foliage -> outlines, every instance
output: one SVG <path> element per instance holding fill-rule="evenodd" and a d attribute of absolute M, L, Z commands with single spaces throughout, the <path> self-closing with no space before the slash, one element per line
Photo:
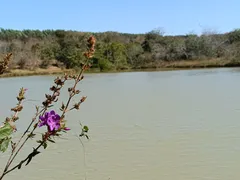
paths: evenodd
<path fill-rule="evenodd" d="M 13 130 L 9 123 L 5 123 L 7 124 L 4 124 L 4 126 L 0 128 L 0 141 L 6 138 L 12 134 Z"/>
<path fill-rule="evenodd" d="M 93 68 L 97 68 L 101 71 L 114 70 L 130 68 L 138 68 L 145 67 L 149 64 L 156 65 L 160 63 L 184 60 L 204 60 L 217 58 L 226 59 L 238 59 L 239 57 L 238 53 L 236 53 L 240 39 L 240 30 L 238 29 L 225 34 L 210 33 L 206 32 L 202 35 L 188 34 L 180 36 L 166 36 L 161 28 L 158 28 L 144 34 L 130 34 L 114 32 L 94 33 L 94 35 L 98 38 L 97 49 L 93 64 Z M 22 56 L 14 56 L 9 67 L 13 67 L 13 64 L 19 64 L 21 69 L 34 66 L 38 67 L 47 68 L 54 61 L 61 62 L 67 68 L 79 68 L 83 62 L 82 53 L 86 46 L 82 41 L 90 34 L 87 32 L 83 32 L 59 30 L 25 30 L 21 31 L 8 29 L 0 29 L 0 54 L 11 52 Z M 24 59 L 24 62 L 20 59 Z"/>

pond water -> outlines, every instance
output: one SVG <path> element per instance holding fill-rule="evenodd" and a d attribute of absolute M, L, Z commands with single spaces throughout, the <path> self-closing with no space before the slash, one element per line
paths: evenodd
<path fill-rule="evenodd" d="M 63 180 L 77 180 L 81 179 L 96 180 L 207 180 L 239 180 L 240 176 L 239 168 L 240 160 L 240 69 L 236 68 L 220 69 L 188 70 L 176 71 L 153 72 L 114 73 L 104 74 L 87 74 L 83 82 L 78 86 L 81 91 L 81 95 L 86 95 L 87 99 L 81 107 L 80 111 L 71 111 L 66 118 L 71 131 L 60 139 L 56 139 L 57 144 L 49 144 L 48 148 L 31 161 L 30 165 L 7 175 L 4 179 L 9 180 L 18 179 L 29 180 L 50 180 L 54 179 Z M 34 114 L 34 106 L 41 104 L 45 93 L 49 93 L 49 87 L 53 84 L 54 76 L 31 76 L 33 77 L 0 78 L 0 117 L 2 121 L 12 113 L 8 110 L 16 104 L 15 98 L 20 87 L 28 88 L 24 109 L 20 114 L 20 119 L 17 124 L 18 130 L 17 135 L 22 133 Z M 90 140 L 83 139 L 84 149 L 77 136 L 80 132 L 79 120 L 90 128 L 89 134 Z M 17 160 L 23 159 L 35 144 L 35 140 L 31 140 Z M 0 153 L 0 171 L 6 162 L 7 154 Z M 67 99 L 68 94 L 65 87 L 59 102 Z M 58 112 L 59 104 L 55 108 Z"/>

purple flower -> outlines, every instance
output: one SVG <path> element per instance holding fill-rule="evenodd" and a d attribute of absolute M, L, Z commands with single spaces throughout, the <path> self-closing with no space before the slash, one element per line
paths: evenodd
<path fill-rule="evenodd" d="M 41 116 L 39 117 L 40 119 L 39 127 L 46 126 L 47 126 L 49 131 L 51 131 L 58 130 L 60 127 L 60 116 L 58 114 L 57 115 L 53 109 L 52 111 L 48 112 L 45 113 L 44 116 Z"/>
<path fill-rule="evenodd" d="M 72 130 L 70 128 L 66 127 L 65 126 L 64 130 L 67 131 Z"/>

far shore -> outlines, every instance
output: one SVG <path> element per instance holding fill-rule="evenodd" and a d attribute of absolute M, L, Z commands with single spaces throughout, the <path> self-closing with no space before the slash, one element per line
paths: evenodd
<path fill-rule="evenodd" d="M 206 60 L 184 61 L 177 61 L 156 65 L 151 65 L 151 64 L 141 67 L 133 68 L 129 68 L 118 70 L 108 70 L 100 71 L 100 69 L 93 68 L 85 72 L 88 73 L 110 73 L 125 72 L 129 72 L 150 71 L 163 71 L 184 70 L 198 69 L 211 68 L 225 68 L 236 67 L 240 67 L 240 63 L 226 60 L 212 59 L 214 60 Z M 23 69 L 19 69 L 9 70 L 0 76 L 0 78 L 11 77 L 27 76 L 44 75 L 60 75 L 64 73 L 76 73 L 76 69 L 63 69 L 55 67 L 50 67 L 46 69 L 44 69 L 38 68 L 33 70 Z"/>

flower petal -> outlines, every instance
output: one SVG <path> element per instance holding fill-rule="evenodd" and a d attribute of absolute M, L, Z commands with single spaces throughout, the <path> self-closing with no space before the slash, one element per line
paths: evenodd
<path fill-rule="evenodd" d="M 53 131 L 55 126 L 54 122 L 50 122 L 52 123 L 48 123 L 48 128 L 49 126 L 50 131 Z"/>
<path fill-rule="evenodd" d="M 43 121 L 46 119 L 42 116 L 39 116 L 39 118 L 42 122 Z"/>
<path fill-rule="evenodd" d="M 65 126 L 64 130 L 67 131 L 72 130 L 70 128 L 66 127 Z"/>
<path fill-rule="evenodd" d="M 60 121 L 60 117 L 57 113 L 54 117 L 55 122 L 56 121 Z"/>
<path fill-rule="evenodd" d="M 60 127 L 60 123 L 56 123 L 54 127 L 55 130 L 58 130 Z"/>
<path fill-rule="evenodd" d="M 55 115 L 56 114 L 54 110 L 51 110 L 50 113 L 50 115 Z"/>
<path fill-rule="evenodd" d="M 38 127 L 41 127 L 46 124 L 43 122 L 42 122 L 38 124 Z"/>

